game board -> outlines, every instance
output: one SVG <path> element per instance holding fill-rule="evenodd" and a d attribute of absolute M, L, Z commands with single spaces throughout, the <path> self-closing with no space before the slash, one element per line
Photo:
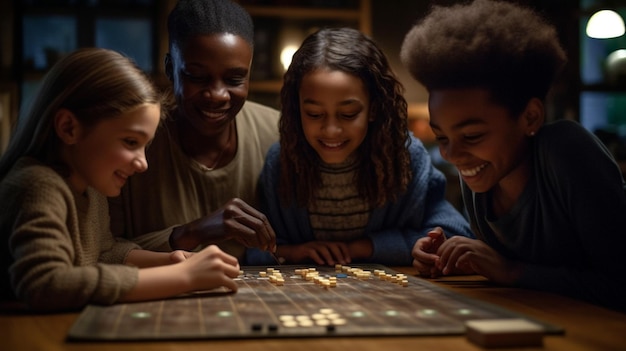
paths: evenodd
<path fill-rule="evenodd" d="M 427 280 L 400 274 L 382 265 L 356 265 L 348 267 L 283 266 L 269 267 L 244 267 L 238 279 L 239 289 L 237 294 L 219 290 L 159 301 L 101 306 L 91 305 L 85 308 L 68 333 L 69 340 L 134 340 L 303 337 L 422 335 L 457 335 L 465 333 L 464 322 L 470 320 L 528 318 L 487 303 L 471 299 L 435 285 Z M 545 327 L 547 333 L 562 333 L 561 328 L 535 321 Z"/>

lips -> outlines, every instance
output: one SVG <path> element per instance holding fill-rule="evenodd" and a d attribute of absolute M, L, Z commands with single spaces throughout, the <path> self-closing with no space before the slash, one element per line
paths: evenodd
<path fill-rule="evenodd" d="M 335 141 L 337 142 L 324 141 L 320 140 L 320 143 L 324 146 L 328 148 L 338 148 L 345 144 L 348 141 Z"/>
<path fill-rule="evenodd" d="M 228 109 L 223 109 L 225 110 L 200 110 L 201 115 L 209 119 L 219 119 L 223 118 L 227 116 L 229 111 Z"/>
<path fill-rule="evenodd" d="M 458 168 L 461 175 L 465 177 L 471 177 L 475 176 L 483 169 L 487 166 L 487 162 L 478 166 L 470 168 L 466 168 L 464 169 Z"/>
<path fill-rule="evenodd" d="M 127 180 L 127 179 L 131 176 L 119 171 L 117 171 L 114 173 L 117 178 L 119 178 L 121 182 L 123 186 Z"/>

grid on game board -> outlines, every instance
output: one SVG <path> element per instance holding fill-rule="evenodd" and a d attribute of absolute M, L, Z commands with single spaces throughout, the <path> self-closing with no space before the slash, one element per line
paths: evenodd
<path fill-rule="evenodd" d="M 234 294 L 219 290 L 159 301 L 103 306 L 91 305 L 85 308 L 70 330 L 68 336 L 70 340 L 135 340 L 300 337 L 414 335 L 459 335 L 465 332 L 464 323 L 469 320 L 525 318 L 519 314 L 457 294 L 419 278 L 407 276 L 405 286 L 390 281 L 396 273 L 382 265 L 360 265 L 348 268 L 352 270 L 369 272 L 380 271 L 387 273 L 387 278 L 371 274 L 357 277 L 344 267 L 307 267 L 282 265 L 277 267 L 245 267 L 237 280 L 240 289 Z M 295 270 L 312 269 L 321 280 L 335 278 L 337 283 L 334 287 L 315 281 Z M 560 328 L 535 321 L 543 325 L 548 333 L 561 333 Z M 284 282 L 269 281 L 277 269 Z"/>

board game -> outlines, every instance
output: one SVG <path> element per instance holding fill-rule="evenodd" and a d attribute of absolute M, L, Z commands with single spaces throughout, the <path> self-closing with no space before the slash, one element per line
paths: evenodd
<path fill-rule="evenodd" d="M 399 273 L 380 265 L 358 265 L 329 267 L 284 265 L 269 267 L 244 266 L 237 279 L 239 290 L 235 294 L 224 290 L 215 290 L 164 300 L 103 306 L 89 305 L 81 313 L 68 333 L 68 340 L 137 340 L 308 337 L 356 336 L 440 335 L 461 335 L 465 333 L 464 322 L 472 320 L 529 318 L 484 302 L 472 299 L 437 286 L 427 280 Z M 544 326 L 546 333 L 562 333 L 561 328 L 538 321 L 532 321 Z"/>

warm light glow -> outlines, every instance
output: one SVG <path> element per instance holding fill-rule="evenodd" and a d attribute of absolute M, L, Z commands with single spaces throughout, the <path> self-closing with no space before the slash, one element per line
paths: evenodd
<path fill-rule="evenodd" d="M 607 61 L 608 65 L 615 64 L 618 62 L 626 60 L 626 49 L 620 49 L 613 52 L 607 56 Z"/>
<path fill-rule="evenodd" d="M 603 39 L 619 37 L 625 33 L 625 26 L 624 21 L 620 15 L 616 12 L 611 10 L 601 10 L 592 15 L 587 24 L 586 31 L 587 35 L 592 38 Z"/>
<path fill-rule="evenodd" d="M 618 49 L 607 56 L 606 61 L 606 75 L 608 83 L 613 84 L 621 84 L 626 82 L 626 49 Z"/>
<path fill-rule="evenodd" d="M 298 46 L 292 45 L 286 45 L 281 52 L 280 57 L 281 64 L 282 64 L 285 71 L 287 70 L 291 62 L 293 54 L 298 50 Z"/>

